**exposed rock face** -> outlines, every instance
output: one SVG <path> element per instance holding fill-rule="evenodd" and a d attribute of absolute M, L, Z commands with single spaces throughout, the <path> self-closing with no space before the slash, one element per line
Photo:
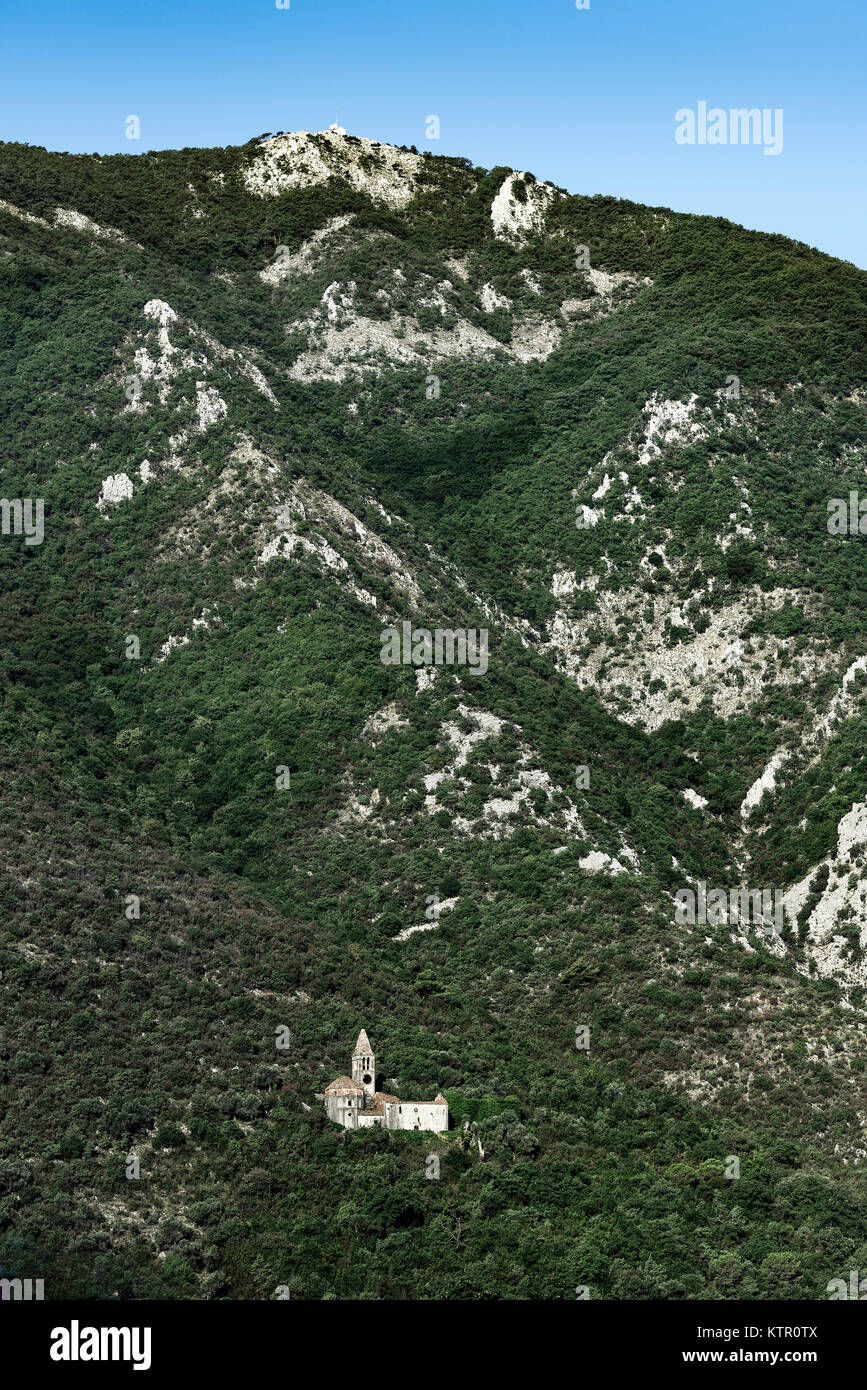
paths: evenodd
<path fill-rule="evenodd" d="M 867 803 L 856 803 L 839 822 L 836 850 L 802 881 L 791 888 L 786 895 L 787 910 L 793 919 L 810 907 L 806 923 L 805 951 L 808 971 L 838 981 L 846 990 L 867 985 L 867 875 L 864 868 L 867 851 Z M 817 891 L 819 900 L 809 907 Z M 820 872 L 826 884 L 821 886 Z"/>
<path fill-rule="evenodd" d="M 56 227 L 69 228 L 79 232 L 86 233 L 94 237 L 129 245 L 129 241 L 124 234 L 113 228 L 101 226 L 90 218 L 74 210 L 58 207 L 55 211 L 54 219 Z"/>
<path fill-rule="evenodd" d="M 415 195 L 418 177 L 424 162 L 422 157 L 363 138 L 351 139 L 341 132 L 330 129 L 319 133 L 297 132 L 269 139 L 262 144 L 261 151 L 244 172 L 244 182 L 250 192 L 261 197 L 276 197 L 287 191 L 320 185 L 335 177 L 342 179 L 376 203 L 397 209 L 405 207 Z"/>
<path fill-rule="evenodd" d="M 781 657 L 789 657 L 790 644 L 774 636 L 748 650 L 742 634 L 757 611 L 780 609 L 795 596 L 792 591 L 754 592 L 734 604 L 715 611 L 703 630 L 696 632 L 677 606 L 665 597 L 648 601 L 638 585 L 627 589 L 597 591 L 597 605 L 583 618 L 570 617 L 568 607 L 562 607 L 549 624 L 549 651 L 581 687 L 595 690 L 622 718 L 652 730 L 697 708 L 708 698 L 719 715 L 726 718 L 745 710 L 771 686 L 794 685 L 815 674 L 817 665 L 832 671 L 836 663 L 832 654 L 795 656 L 781 665 Z M 634 633 L 628 648 L 623 645 L 618 628 L 628 618 Z M 685 635 L 672 646 L 671 633 L 677 628 Z M 588 512 L 589 524 L 599 524 L 600 515 Z"/>
<path fill-rule="evenodd" d="M 543 231 L 547 211 L 558 192 L 549 184 L 539 184 L 535 180 L 529 181 L 526 173 L 512 173 L 506 177 L 491 206 L 491 219 L 495 234 L 498 238 L 519 244 L 527 240 L 530 235 Z"/>
<path fill-rule="evenodd" d="M 134 487 L 131 479 L 124 472 L 110 476 L 103 481 L 101 495 L 96 505 L 104 515 L 107 509 L 116 507 L 133 496 Z"/>

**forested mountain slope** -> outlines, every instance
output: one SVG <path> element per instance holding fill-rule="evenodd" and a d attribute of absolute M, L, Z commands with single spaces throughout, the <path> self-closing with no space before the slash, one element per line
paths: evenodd
<path fill-rule="evenodd" d="M 44 501 L 44 539 L 0 535 L 2 731 L 0 898 L 0 1264 L 46 1280 L 46 1297 L 270 1298 L 283 1285 L 297 1298 L 575 1298 L 813 1298 L 867 1260 L 864 853 L 867 848 L 867 538 L 829 531 L 828 503 L 864 486 L 867 275 L 806 246 L 711 219 L 559 190 L 521 174 L 330 132 L 259 137 L 240 147 L 98 158 L 0 144 L 0 368 L 2 497 Z M 390 1091 L 450 1099 L 449 1134 L 346 1133 L 326 1120 L 315 1094 L 340 1071 L 361 1025 L 374 1041 Z M 786 930 L 677 923 L 674 894 L 696 883 L 785 891 Z M 485 666 L 383 664 L 382 631 L 486 630 Z M 442 1155 L 440 1181 L 425 1180 L 427 1153 Z"/>

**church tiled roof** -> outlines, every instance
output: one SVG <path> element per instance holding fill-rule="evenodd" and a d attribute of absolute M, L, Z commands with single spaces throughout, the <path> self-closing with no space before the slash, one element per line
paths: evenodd
<path fill-rule="evenodd" d="M 363 1054 L 368 1055 L 374 1053 L 365 1030 L 362 1028 L 359 1034 L 353 1055 Z"/>
<path fill-rule="evenodd" d="M 341 1076 L 327 1086 L 324 1094 L 327 1096 L 332 1095 L 364 1095 L 363 1088 L 356 1083 L 349 1077 L 345 1076 Z"/>
<path fill-rule="evenodd" d="M 440 1091 L 435 1098 L 433 1104 L 441 1104 L 447 1106 L 447 1102 Z"/>
<path fill-rule="evenodd" d="M 387 1103 L 399 1103 L 399 1098 L 390 1094 L 377 1092 L 374 1098 L 374 1107 L 377 1113 L 384 1113 L 384 1105 Z"/>

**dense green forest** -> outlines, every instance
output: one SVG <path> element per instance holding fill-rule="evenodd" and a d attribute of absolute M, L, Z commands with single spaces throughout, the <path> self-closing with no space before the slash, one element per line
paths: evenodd
<path fill-rule="evenodd" d="M 867 1265 L 866 915 L 842 906 L 833 963 L 809 924 L 831 878 L 857 899 L 867 842 L 836 871 L 840 820 L 867 798 L 865 675 L 842 676 L 867 650 L 865 538 L 829 535 L 826 503 L 864 485 L 867 275 L 810 247 L 717 220 L 551 189 L 541 224 L 498 235 L 490 210 L 510 171 L 424 155 L 404 200 L 370 194 L 397 155 L 348 137 L 339 148 L 349 175 L 260 197 L 246 176 L 267 145 L 99 157 L 0 143 L 0 453 L 4 499 L 44 498 L 44 542 L 0 535 L 0 1267 L 45 1280 L 46 1297 L 205 1299 L 323 1298 L 574 1299 L 825 1298 L 828 1281 Z M 340 1072 L 363 1025 L 399 1095 L 449 1098 L 448 1133 L 346 1132 L 328 1121 L 316 1096 Z M 671 896 L 687 882 L 791 886 L 810 876 L 799 918 L 775 950 L 757 933 L 675 925 Z M 442 669 L 430 683 L 379 658 L 384 621 L 490 631 L 489 670 Z M 770 794 L 747 813 L 745 795 L 780 748 L 788 758 Z M 455 902 L 434 929 L 415 932 L 433 896 Z M 428 1153 L 442 1156 L 438 1181 L 425 1177 Z M 526 175 L 515 202 L 540 196 Z"/>

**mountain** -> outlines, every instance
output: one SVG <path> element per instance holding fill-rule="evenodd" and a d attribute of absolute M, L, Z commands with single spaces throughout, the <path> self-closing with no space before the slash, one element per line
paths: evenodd
<path fill-rule="evenodd" d="M 865 462 L 865 274 L 810 247 L 710 218 L 565 192 L 526 173 L 384 145 L 336 130 L 260 136 L 239 147 L 100 157 L 0 144 L 0 333 L 2 337 L 2 798 L 0 1264 L 45 1280 L 46 1297 L 271 1298 L 572 1299 L 825 1298 L 827 1282 L 867 1263 L 864 854 L 867 847 L 867 583 L 857 497 Z M 385 1091 L 450 1102 L 448 1134 L 346 1132 L 327 1121 L 317 1095 L 341 1072 L 361 1026 L 375 1043 Z M 684 921 L 676 903 L 700 886 L 784 895 L 783 931 L 749 921 Z M 437 632 L 468 634 L 467 650 L 430 662 Z"/>

